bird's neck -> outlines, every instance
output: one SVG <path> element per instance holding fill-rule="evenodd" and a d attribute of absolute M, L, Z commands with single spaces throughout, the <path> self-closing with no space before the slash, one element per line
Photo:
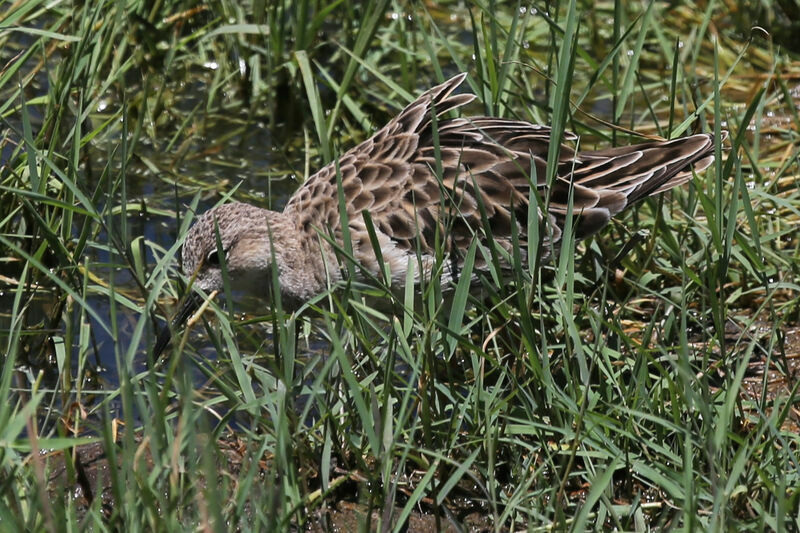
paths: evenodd
<path fill-rule="evenodd" d="M 273 213 L 270 222 L 270 235 L 273 251 L 267 253 L 275 253 L 274 264 L 277 269 L 282 305 L 285 309 L 295 309 L 315 296 L 326 291 L 329 283 L 341 279 L 341 273 L 332 248 L 326 240 L 315 232 L 311 235 L 302 231 L 282 213 Z"/>

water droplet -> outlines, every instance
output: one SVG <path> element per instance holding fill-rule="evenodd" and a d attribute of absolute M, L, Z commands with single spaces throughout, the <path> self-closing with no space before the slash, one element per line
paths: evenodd
<path fill-rule="evenodd" d="M 391 19 L 394 20 L 398 20 L 399 18 L 399 13 L 395 12 L 391 13 Z"/>

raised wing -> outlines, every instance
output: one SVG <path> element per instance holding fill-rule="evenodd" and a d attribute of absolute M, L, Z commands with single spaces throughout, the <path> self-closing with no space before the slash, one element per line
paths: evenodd
<path fill-rule="evenodd" d="M 475 99 L 471 94 L 452 94 L 465 78 L 463 73 L 424 93 L 371 138 L 347 152 L 338 161 L 355 258 L 374 273 L 379 270 L 362 213 L 368 211 L 374 223 L 383 258 L 395 272 L 405 272 L 405 263 L 419 251 L 425 256 L 433 256 L 437 243 L 445 249 L 465 251 L 472 239 L 484 233 L 483 215 L 496 242 L 509 248 L 514 223 L 524 246 L 531 184 L 535 183 L 548 215 L 538 216 L 551 222 L 547 242 L 556 243 L 561 236 L 571 190 L 573 202 L 574 226 L 578 238 L 590 235 L 609 223 L 610 218 L 638 199 L 661 192 L 690 179 L 692 162 L 700 170 L 711 164 L 711 137 L 704 134 L 678 139 L 576 154 L 570 146 L 560 146 L 558 174 L 550 189 L 545 186 L 546 160 L 551 135 L 550 128 L 521 121 L 484 117 L 445 119 L 441 116 Z M 337 191 L 337 167 L 332 163 L 311 177 L 292 197 L 284 210 L 305 234 L 313 235 L 313 228 L 329 231 L 341 243 L 342 232 Z M 564 140 L 573 141 L 577 138 L 566 131 Z"/>

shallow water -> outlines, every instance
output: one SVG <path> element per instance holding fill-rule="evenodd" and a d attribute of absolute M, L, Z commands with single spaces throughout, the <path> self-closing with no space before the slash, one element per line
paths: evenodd
<path fill-rule="evenodd" d="M 281 207 L 297 184 L 284 169 L 287 162 L 296 157 L 296 168 L 303 168 L 301 158 L 275 151 L 273 138 L 264 117 L 252 116 L 244 110 L 237 109 L 229 114 L 209 114 L 202 117 L 202 127 L 178 143 L 168 145 L 171 133 L 164 128 L 164 140 L 156 147 L 146 137 L 133 148 L 134 155 L 126 165 L 127 210 L 125 243 L 142 238 L 150 245 L 143 247 L 148 272 L 178 238 L 178 219 L 187 216 L 187 209 L 195 195 L 201 190 L 197 210 L 199 214 L 218 202 L 224 194 L 238 186 L 237 197 L 264 207 Z M 80 305 L 71 315 L 66 311 L 58 312 L 57 306 L 65 307 L 63 294 L 46 286 L 28 299 L 18 361 L 23 377 L 44 371 L 46 387 L 57 391 L 60 378 L 80 379 L 82 389 L 97 387 L 99 393 L 116 390 L 120 384 L 118 361 L 128 349 L 134 329 L 141 320 L 148 320 L 142 345 L 138 346 L 131 370 L 135 373 L 146 372 L 148 358 L 147 347 L 152 345 L 158 328 L 164 325 L 163 316 L 157 324 L 142 315 L 141 306 L 145 298 L 131 270 L 114 250 L 107 233 L 103 230 L 89 246 L 84 259 L 102 286 L 111 287 L 134 302 L 139 309 L 116 305 L 112 308 L 108 297 L 95 291 L 86 296 L 85 303 L 93 309 L 99 320 L 90 314 L 83 315 L 89 338 L 88 357 L 82 361 L 93 368 L 81 367 L 78 332 L 81 322 Z M 100 139 L 90 150 L 89 162 L 82 167 L 80 181 L 87 191 L 93 191 L 121 138 L 118 131 L 116 136 Z M 0 292 L 0 346 L 8 345 L 15 294 L 12 287 Z M 208 79 L 198 75 L 193 84 L 181 84 L 187 91 L 177 100 L 173 113 L 194 109 L 198 95 L 207 90 Z M 197 326 L 191 336 L 193 348 L 212 361 L 215 357 L 213 345 L 206 339 L 202 326 Z M 22 264 L 0 264 L 0 274 L 11 280 L 18 279 Z M 105 108 L 89 119 L 99 123 L 107 119 L 109 108 L 119 103 L 104 101 Z M 117 207 L 121 198 L 102 195 L 97 210 L 103 212 L 105 202 Z M 73 346 L 63 347 L 68 320 L 76 338 Z M 105 222 L 118 234 L 123 222 L 118 214 Z M 207 380 L 200 371 L 194 371 L 196 385 L 201 386 Z M 112 415 L 120 410 L 119 400 L 112 400 L 109 407 Z M 285 166 L 274 172 L 273 160 L 278 155 Z M 269 345 L 269 328 L 260 327 L 262 339 Z M 159 297 L 167 310 L 174 304 L 164 294 Z M 40 117 L 31 115 L 32 129 L 41 127 Z M 118 329 L 118 336 L 111 335 L 112 313 Z M 9 155 L 7 145 L 3 149 L 4 161 Z M 119 169 L 119 162 L 112 160 L 111 166 Z M 66 363 L 71 368 L 59 368 Z M 302 127 L 296 130 L 302 136 Z"/>

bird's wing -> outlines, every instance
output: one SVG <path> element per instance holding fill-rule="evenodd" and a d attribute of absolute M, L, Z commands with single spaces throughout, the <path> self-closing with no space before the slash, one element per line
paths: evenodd
<path fill-rule="evenodd" d="M 590 235 L 607 224 L 611 217 L 638 199 L 658 193 L 691 178 L 690 164 L 707 165 L 711 142 L 709 135 L 576 154 L 570 146 L 560 145 L 557 175 L 550 188 L 546 187 L 546 160 L 551 138 L 550 128 L 521 121 L 486 117 L 445 119 L 441 116 L 475 99 L 472 94 L 452 94 L 466 77 L 463 73 L 424 93 L 374 135 L 313 175 L 290 199 L 285 210 L 306 234 L 313 234 L 313 227 L 328 231 L 341 243 L 342 232 L 336 181 L 340 176 L 355 259 L 375 273 L 379 268 L 362 213 L 368 212 L 373 222 L 383 259 L 402 272 L 410 255 L 434 256 L 438 243 L 445 251 L 464 250 L 476 235 L 482 239 L 488 229 L 497 243 L 510 248 L 513 225 L 524 245 L 531 186 L 534 182 L 543 203 L 538 218 L 549 220 L 550 231 L 540 232 L 550 244 L 560 240 L 571 192 L 576 235 L 580 238 Z M 577 137 L 566 131 L 563 139 L 573 141 Z"/>

